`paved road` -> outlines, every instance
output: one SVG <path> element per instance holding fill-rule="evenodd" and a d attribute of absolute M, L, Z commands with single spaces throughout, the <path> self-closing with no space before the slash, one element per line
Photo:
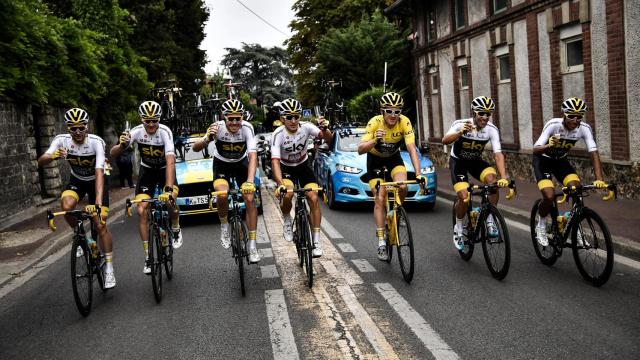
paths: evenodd
<path fill-rule="evenodd" d="M 583 282 L 570 256 L 563 256 L 553 268 L 545 267 L 535 258 L 526 228 L 512 225 L 512 266 L 508 277 L 500 283 L 491 277 L 478 250 L 470 262 L 461 261 L 450 242 L 450 204 L 441 201 L 433 212 L 410 212 L 419 262 L 411 286 L 404 283 L 396 260 L 391 264 L 379 262 L 375 255 L 370 209 L 330 210 L 323 207 L 325 254 L 315 265 L 317 281 L 312 291 L 306 287 L 291 244 L 282 239 L 281 219 L 271 198 L 266 197 L 265 217 L 261 217 L 259 247 L 265 256 L 259 265 L 249 267 L 246 298 L 240 296 L 237 272 L 231 257 L 218 246 L 219 227 L 204 220 L 184 224 L 185 245 L 176 252 L 175 280 L 165 283 L 164 298 L 160 305 L 155 304 L 149 278 L 142 274 L 143 256 L 132 219 L 122 220 L 112 227 L 117 242 L 115 263 L 118 279 L 117 289 L 96 295 L 92 315 L 82 319 L 72 301 L 67 252 L 20 287 L 0 299 L 0 359 L 150 358 L 195 359 L 256 357 L 262 359 L 328 358 L 527 359 L 538 358 L 605 359 L 636 359 L 640 350 L 640 269 L 616 263 L 611 281 L 599 289 Z"/>

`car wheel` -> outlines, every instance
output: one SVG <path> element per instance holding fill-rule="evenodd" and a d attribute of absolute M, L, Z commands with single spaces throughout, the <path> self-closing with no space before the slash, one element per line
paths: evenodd
<path fill-rule="evenodd" d="M 335 189 L 333 183 L 332 177 L 328 173 L 327 180 L 327 199 L 328 203 L 327 204 L 329 208 L 334 210 L 339 208 L 339 206 L 335 199 Z"/>

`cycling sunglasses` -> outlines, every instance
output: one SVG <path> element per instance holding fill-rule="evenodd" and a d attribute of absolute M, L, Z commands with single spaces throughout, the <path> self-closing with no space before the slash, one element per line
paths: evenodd
<path fill-rule="evenodd" d="M 240 122 L 242 121 L 242 117 L 225 117 L 225 120 L 231 122 Z"/>
<path fill-rule="evenodd" d="M 68 127 L 68 131 L 72 133 L 82 133 L 86 131 L 87 127 L 85 126 L 75 126 L 71 127 Z"/>
<path fill-rule="evenodd" d="M 396 116 L 401 114 L 402 110 L 400 109 L 383 109 L 383 112 L 388 115 L 396 115 Z"/>
<path fill-rule="evenodd" d="M 288 121 L 295 120 L 299 120 L 300 116 L 301 115 L 286 115 L 284 116 L 285 120 L 290 120 Z"/>
<path fill-rule="evenodd" d="M 582 115 L 577 115 L 571 114 L 573 115 L 566 115 L 567 118 L 571 120 L 575 120 L 580 121 L 584 118 L 583 117 Z"/>
<path fill-rule="evenodd" d="M 491 116 L 491 112 L 476 112 L 477 115 L 483 117 L 487 117 L 487 118 Z"/>
<path fill-rule="evenodd" d="M 143 119 L 142 121 L 143 123 L 148 125 L 155 124 L 160 122 L 160 119 Z"/>

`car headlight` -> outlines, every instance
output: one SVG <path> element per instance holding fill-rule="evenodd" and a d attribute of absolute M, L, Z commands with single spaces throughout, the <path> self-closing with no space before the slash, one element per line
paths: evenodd
<path fill-rule="evenodd" d="M 421 174 L 427 174 L 434 173 L 435 171 L 435 167 L 433 166 L 429 166 L 427 167 L 421 168 Z"/>
<path fill-rule="evenodd" d="M 344 165 L 342 164 L 337 164 L 336 167 L 337 171 L 348 173 L 357 174 L 361 172 L 363 170 L 358 168 Z"/>

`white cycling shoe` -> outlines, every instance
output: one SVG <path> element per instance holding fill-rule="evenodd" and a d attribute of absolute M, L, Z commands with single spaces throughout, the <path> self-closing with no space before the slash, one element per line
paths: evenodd
<path fill-rule="evenodd" d="M 380 245 L 378 248 L 377 254 L 380 261 L 388 261 L 389 258 L 386 245 Z"/>
<path fill-rule="evenodd" d="M 230 238 L 229 230 L 224 228 L 222 228 L 221 231 L 220 241 L 221 245 L 224 249 L 229 249 L 231 245 Z"/>
<path fill-rule="evenodd" d="M 293 236 L 292 221 L 290 220 L 287 221 L 285 218 L 283 225 L 283 233 L 285 240 L 289 242 L 293 240 Z"/>
<path fill-rule="evenodd" d="M 173 236 L 173 248 L 176 249 L 180 248 L 181 247 L 183 243 L 183 239 L 182 232 L 180 228 L 172 228 Z"/>
<path fill-rule="evenodd" d="M 151 274 L 151 267 L 147 265 L 147 261 L 149 260 L 146 260 L 145 263 L 143 270 L 143 273 L 149 275 Z"/>
<path fill-rule="evenodd" d="M 460 251 L 463 251 L 465 246 L 464 247 L 465 234 L 464 236 L 465 230 L 464 226 L 462 230 L 457 230 L 459 229 L 455 226 L 454 225 L 453 234 L 453 242 L 456 249 Z"/>
<path fill-rule="evenodd" d="M 258 263 L 261 259 L 260 255 L 257 249 L 258 248 L 250 248 L 249 251 L 249 262 L 252 263 Z"/>
<path fill-rule="evenodd" d="M 548 246 L 549 244 L 547 233 L 546 226 L 539 226 L 537 225 L 535 229 L 536 234 L 536 238 L 539 244 L 540 245 L 544 247 Z"/>
<path fill-rule="evenodd" d="M 319 240 L 315 242 L 314 243 L 314 248 L 312 252 L 312 256 L 315 258 L 321 257 L 323 254 L 323 252 L 321 246 L 320 240 Z"/>
<path fill-rule="evenodd" d="M 115 287 L 116 285 L 116 280 L 113 272 L 105 272 L 104 283 L 105 290 L 106 289 L 110 289 Z"/>

